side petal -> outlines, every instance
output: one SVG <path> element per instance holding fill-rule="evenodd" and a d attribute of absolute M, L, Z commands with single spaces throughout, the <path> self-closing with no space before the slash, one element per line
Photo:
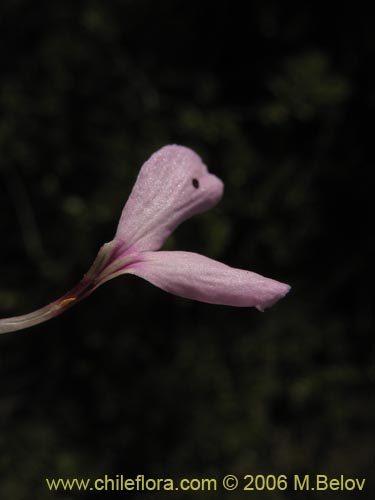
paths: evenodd
<path fill-rule="evenodd" d="M 139 260 L 128 267 L 125 272 L 139 276 L 166 291 L 179 296 L 204 302 L 223 305 L 247 307 L 253 306 L 260 310 L 270 307 L 289 292 L 290 286 L 249 271 L 233 268 L 219 262 L 198 254 L 179 251 L 161 251 L 157 252 L 145 252 L 139 255 Z"/>
<path fill-rule="evenodd" d="M 124 244 L 124 250 L 130 248 L 135 251 L 158 250 L 170 234 L 181 222 L 194 215 L 204 211 L 215 205 L 222 196 L 223 184 L 217 177 L 209 173 L 199 156 L 190 149 L 182 146 L 170 145 L 164 147 L 152 155 L 142 167 L 129 198 L 123 210 L 115 236 L 115 240 L 121 240 Z"/>

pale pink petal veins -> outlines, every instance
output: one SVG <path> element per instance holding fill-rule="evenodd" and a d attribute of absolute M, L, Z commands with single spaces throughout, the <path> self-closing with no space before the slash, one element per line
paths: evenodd
<path fill-rule="evenodd" d="M 290 286 L 249 271 L 233 268 L 219 262 L 198 254 L 180 251 L 160 251 L 156 252 L 145 252 L 139 255 L 139 260 L 127 268 L 126 272 L 139 276 L 166 291 L 179 296 L 204 302 L 215 304 L 246 307 L 253 306 L 261 310 L 270 307 L 289 292 Z"/>
<path fill-rule="evenodd" d="M 197 154 L 188 148 L 176 145 L 170 145 L 164 147 L 152 155 L 148 161 L 142 166 L 136 182 L 122 213 L 115 237 L 116 240 L 121 240 L 124 244 L 124 250 L 131 248 L 136 251 L 158 250 L 170 234 L 181 222 L 194 215 L 209 209 L 217 203 L 222 196 L 223 184 L 221 180 L 208 172 L 207 168 Z"/>

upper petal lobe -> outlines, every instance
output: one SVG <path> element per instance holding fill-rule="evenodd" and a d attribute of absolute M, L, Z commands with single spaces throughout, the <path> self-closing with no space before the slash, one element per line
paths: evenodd
<path fill-rule="evenodd" d="M 142 167 L 132 191 L 122 213 L 115 237 L 125 243 L 125 249 L 131 247 L 136 251 L 158 250 L 170 234 L 181 222 L 194 215 L 213 207 L 221 198 L 223 190 L 223 184 L 221 180 L 208 172 L 207 168 L 197 154 L 188 148 L 175 145 L 170 145 L 164 147 L 152 155 Z"/>

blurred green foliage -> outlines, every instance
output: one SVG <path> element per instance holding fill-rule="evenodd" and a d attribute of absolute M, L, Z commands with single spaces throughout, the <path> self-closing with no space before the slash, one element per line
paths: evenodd
<path fill-rule="evenodd" d="M 302 56 L 298 55 L 286 60 L 282 74 L 271 79 L 268 86 L 275 98 L 274 102 L 268 103 L 262 111 L 261 117 L 266 122 L 282 125 L 291 118 L 302 121 L 309 121 L 328 109 L 333 109 L 348 97 L 350 87 L 348 81 L 343 77 L 330 75 L 330 66 L 325 55 L 319 52 L 310 53 L 306 52 Z"/>
<path fill-rule="evenodd" d="M 370 191 L 369 172 L 375 85 L 370 70 L 375 46 L 370 15 L 357 7 L 251 1 L 246 7 L 228 3 L 131 0 L 59 1 L 2 0 L 0 8 L 0 205 L 1 251 L 0 312 L 2 317 L 28 312 L 63 294 L 87 270 L 102 243 L 111 240 L 121 211 L 141 164 L 151 153 L 168 142 L 191 146 L 225 183 L 225 196 L 217 208 L 182 225 L 167 242 L 167 247 L 196 251 L 238 267 L 247 268 L 292 284 L 292 294 L 265 314 L 190 302 L 166 294 L 131 276 L 108 283 L 88 300 L 52 322 L 0 339 L 0 496 L 14 500 L 51 498 L 43 478 L 143 474 L 154 477 L 260 473 L 284 474 L 305 473 L 345 474 L 367 478 L 368 486 L 362 498 L 373 498 L 373 370 L 372 309 L 369 267 L 373 241 L 367 220 Z M 93 498 L 92 494 L 62 492 L 54 498 Z M 219 491 L 215 498 L 234 498 Z M 272 498 L 284 498 L 284 493 L 273 492 Z"/>

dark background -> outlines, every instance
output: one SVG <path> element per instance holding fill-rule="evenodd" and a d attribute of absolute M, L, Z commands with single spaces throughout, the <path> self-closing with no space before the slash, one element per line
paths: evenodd
<path fill-rule="evenodd" d="M 369 210 L 375 102 L 373 17 L 358 4 L 299 3 L 267 1 L 231 2 L 124 0 L 56 1 L 2 0 L 0 10 L 0 317 L 29 312 L 60 296 L 79 280 L 104 242 L 112 239 L 122 209 L 140 167 L 152 152 L 168 143 L 185 144 L 200 154 L 211 171 L 225 181 L 225 196 L 216 208 L 183 224 L 166 243 L 169 248 L 195 251 L 291 284 L 292 293 L 268 312 L 207 305 L 173 297 L 134 277 L 122 277 L 103 286 L 93 296 L 57 319 L 23 332 L 5 335 L 0 340 L 0 497 L 15 500 L 94 497 L 83 493 L 49 493 L 44 477 L 101 477 L 105 474 L 156 477 L 219 477 L 225 474 L 324 474 L 368 479 L 362 498 L 373 498 L 373 397 L 374 383 L 370 249 L 373 243 Z M 268 498 L 287 498 L 294 495 L 291 491 L 256 494 Z M 241 493 L 216 492 L 215 498 L 242 498 Z M 157 498 L 188 498 L 175 492 Z M 342 498 L 342 492 L 326 493 L 328 498 Z M 151 491 L 133 497 L 153 498 Z M 118 496 L 133 498 L 131 491 Z M 194 498 L 210 496 L 195 492 Z"/>

